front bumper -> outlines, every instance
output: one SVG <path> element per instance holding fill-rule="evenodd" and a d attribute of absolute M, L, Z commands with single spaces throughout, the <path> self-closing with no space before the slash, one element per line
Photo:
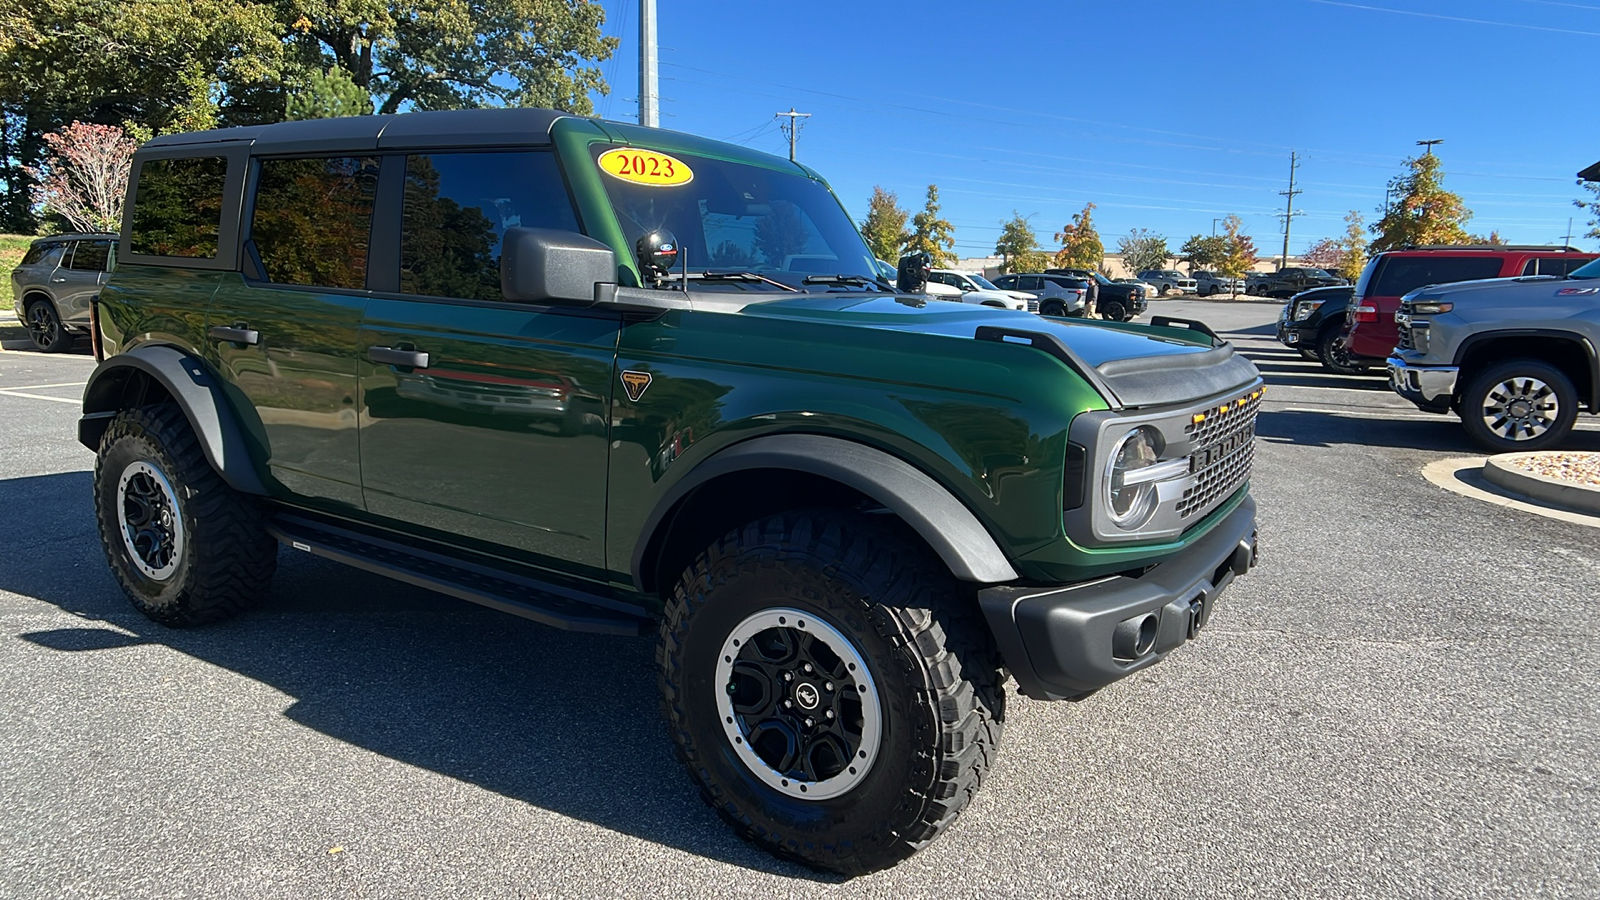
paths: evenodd
<path fill-rule="evenodd" d="M 1037 699 L 1066 699 L 1084 695 L 1162 660 L 1172 650 L 1196 636 L 1207 623 L 1216 599 L 1236 577 L 1247 572 L 1257 561 L 1255 500 L 1247 496 L 1235 510 L 1189 547 L 1138 577 L 1114 576 L 1067 587 L 994 586 L 978 592 L 980 605 L 1007 667 L 1024 695 Z"/>
<path fill-rule="evenodd" d="M 1387 361 L 1390 384 L 1392 390 L 1425 411 L 1439 413 L 1449 411 L 1459 374 L 1459 368 L 1451 366 L 1411 366 L 1398 357 L 1389 357 Z"/>

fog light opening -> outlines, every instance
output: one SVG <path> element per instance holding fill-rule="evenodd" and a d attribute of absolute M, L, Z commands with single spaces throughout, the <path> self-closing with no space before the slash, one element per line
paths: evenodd
<path fill-rule="evenodd" d="M 1128 661 L 1136 660 L 1148 655 L 1154 648 L 1159 628 L 1158 616 L 1152 613 L 1141 616 L 1136 616 L 1123 621 L 1115 627 L 1112 637 L 1112 651 L 1115 658 Z"/>

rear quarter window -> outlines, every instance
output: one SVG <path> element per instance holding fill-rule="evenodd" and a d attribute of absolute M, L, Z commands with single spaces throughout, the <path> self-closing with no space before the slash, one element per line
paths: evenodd
<path fill-rule="evenodd" d="M 228 161 L 223 157 L 205 156 L 146 160 L 140 167 L 130 225 L 130 247 L 133 253 L 161 257 L 212 259 L 217 257 Z"/>
<path fill-rule="evenodd" d="M 1400 297 L 1422 286 L 1500 277 L 1503 259 L 1497 256 L 1453 257 L 1421 256 L 1409 257 L 1390 257 L 1386 259 L 1369 296 Z"/>
<path fill-rule="evenodd" d="M 44 258 L 49 249 L 51 249 L 50 245 L 34 245 L 27 251 L 22 259 L 18 264 L 20 266 L 31 265 L 37 263 Z"/>
<path fill-rule="evenodd" d="M 1524 266 L 1521 274 L 1525 276 L 1538 275 L 1544 275 L 1565 276 L 1587 263 L 1589 259 L 1577 259 L 1569 257 L 1537 258 L 1528 260 Z"/>

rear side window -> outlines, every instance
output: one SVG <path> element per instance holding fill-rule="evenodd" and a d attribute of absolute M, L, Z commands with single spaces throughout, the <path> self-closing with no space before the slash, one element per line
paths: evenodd
<path fill-rule="evenodd" d="M 1526 276 L 1535 275 L 1552 275 L 1564 277 L 1585 264 L 1588 260 L 1563 257 L 1561 258 L 1538 258 L 1529 260 L 1525 265 L 1522 274 Z"/>
<path fill-rule="evenodd" d="M 1423 286 L 1499 277 L 1503 260 L 1498 256 L 1460 257 L 1417 256 L 1413 257 L 1390 257 L 1386 259 L 1370 294 L 1375 296 L 1398 297 Z"/>
<path fill-rule="evenodd" d="M 130 245 L 134 253 L 155 256 L 214 259 L 217 255 L 227 169 L 227 160 L 221 156 L 146 160 L 140 168 L 131 222 Z"/>
<path fill-rule="evenodd" d="M 17 265 L 29 265 L 37 263 L 42 259 L 51 247 L 50 245 L 33 245 L 25 254 L 23 258 Z"/>
<path fill-rule="evenodd" d="M 507 152 L 499 153 L 442 153 L 407 157 L 402 226 L 400 287 L 404 293 L 485 300 L 502 300 L 499 269 L 502 238 L 508 227 L 527 227 L 578 231 L 578 221 L 555 159 L 549 152 Z"/>
<path fill-rule="evenodd" d="M 78 241 L 70 259 L 69 268 L 77 270 L 101 272 L 106 270 L 111 244 L 109 240 Z"/>
<path fill-rule="evenodd" d="M 364 289 L 378 166 L 377 158 L 337 157 L 306 159 L 267 159 L 260 162 L 250 235 L 268 280 L 274 283 L 346 289 Z"/>

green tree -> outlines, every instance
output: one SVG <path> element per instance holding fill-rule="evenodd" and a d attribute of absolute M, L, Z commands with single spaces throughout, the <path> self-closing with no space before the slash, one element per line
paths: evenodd
<path fill-rule="evenodd" d="M 1040 272 L 1049 265 L 1049 255 L 1039 249 L 1037 238 L 1028 220 L 1014 210 L 1012 219 L 1002 222 L 1002 232 L 996 242 L 995 251 L 1004 261 L 1002 272 Z"/>
<path fill-rule="evenodd" d="M 1574 205 L 1587 215 L 1592 217 L 1587 223 L 1589 230 L 1582 235 L 1586 238 L 1600 240 L 1600 182 L 1594 181 L 1579 181 L 1578 186 L 1591 194 L 1594 199 L 1578 199 L 1573 201 Z"/>
<path fill-rule="evenodd" d="M 1380 210 L 1383 218 L 1369 229 L 1375 236 L 1369 246 L 1373 253 L 1407 246 L 1464 244 L 1471 240 L 1464 226 L 1473 216 L 1460 196 L 1445 189 L 1442 184 L 1443 174 L 1439 157 L 1431 153 L 1403 161 L 1409 171 L 1389 181 L 1389 190 L 1397 197 L 1389 208 Z"/>
<path fill-rule="evenodd" d="M 1230 279 L 1239 279 L 1254 266 L 1258 259 L 1256 249 L 1252 238 L 1242 233 L 1242 221 L 1238 215 L 1230 214 L 1223 222 L 1224 234 L 1221 238 L 1223 242 L 1223 255 L 1216 267 L 1219 274 Z"/>
<path fill-rule="evenodd" d="M 1146 229 L 1134 228 L 1126 235 L 1118 239 L 1118 247 L 1124 266 L 1132 273 L 1164 268 L 1171 254 L 1165 236 L 1153 233 Z"/>
<path fill-rule="evenodd" d="M 954 252 L 953 224 L 939 216 L 940 206 L 937 186 L 929 184 L 924 209 L 912 218 L 913 229 L 905 242 L 904 253 L 909 254 L 919 252 L 927 252 L 936 267 L 953 265 L 957 258 Z"/>
<path fill-rule="evenodd" d="M 891 263 L 897 262 L 901 254 L 900 249 L 907 239 L 906 224 L 910 214 L 898 206 L 897 195 L 878 186 L 874 186 L 867 217 L 861 224 L 862 235 L 875 257 Z"/>
<path fill-rule="evenodd" d="M 1186 241 L 1179 250 L 1179 257 L 1189 264 L 1191 270 L 1218 270 L 1227 252 L 1225 237 L 1196 234 Z"/>
<path fill-rule="evenodd" d="M 1359 279 L 1366 265 L 1368 243 L 1365 236 L 1366 232 L 1363 218 L 1357 210 L 1351 210 L 1345 218 L 1347 229 L 1345 236 L 1340 240 L 1342 255 L 1338 273 L 1353 284 Z"/>
<path fill-rule="evenodd" d="M 350 75 L 335 66 L 324 72 L 311 72 L 307 78 L 307 90 L 291 93 L 287 99 L 285 116 L 291 120 L 299 120 L 373 114 L 374 108 L 370 95 L 351 80 Z"/>
<path fill-rule="evenodd" d="M 1102 265 L 1104 258 L 1104 246 L 1092 222 L 1092 212 L 1096 205 L 1091 202 L 1079 213 L 1073 215 L 1070 222 L 1052 237 L 1063 246 L 1054 256 L 1057 266 L 1096 270 Z"/>

